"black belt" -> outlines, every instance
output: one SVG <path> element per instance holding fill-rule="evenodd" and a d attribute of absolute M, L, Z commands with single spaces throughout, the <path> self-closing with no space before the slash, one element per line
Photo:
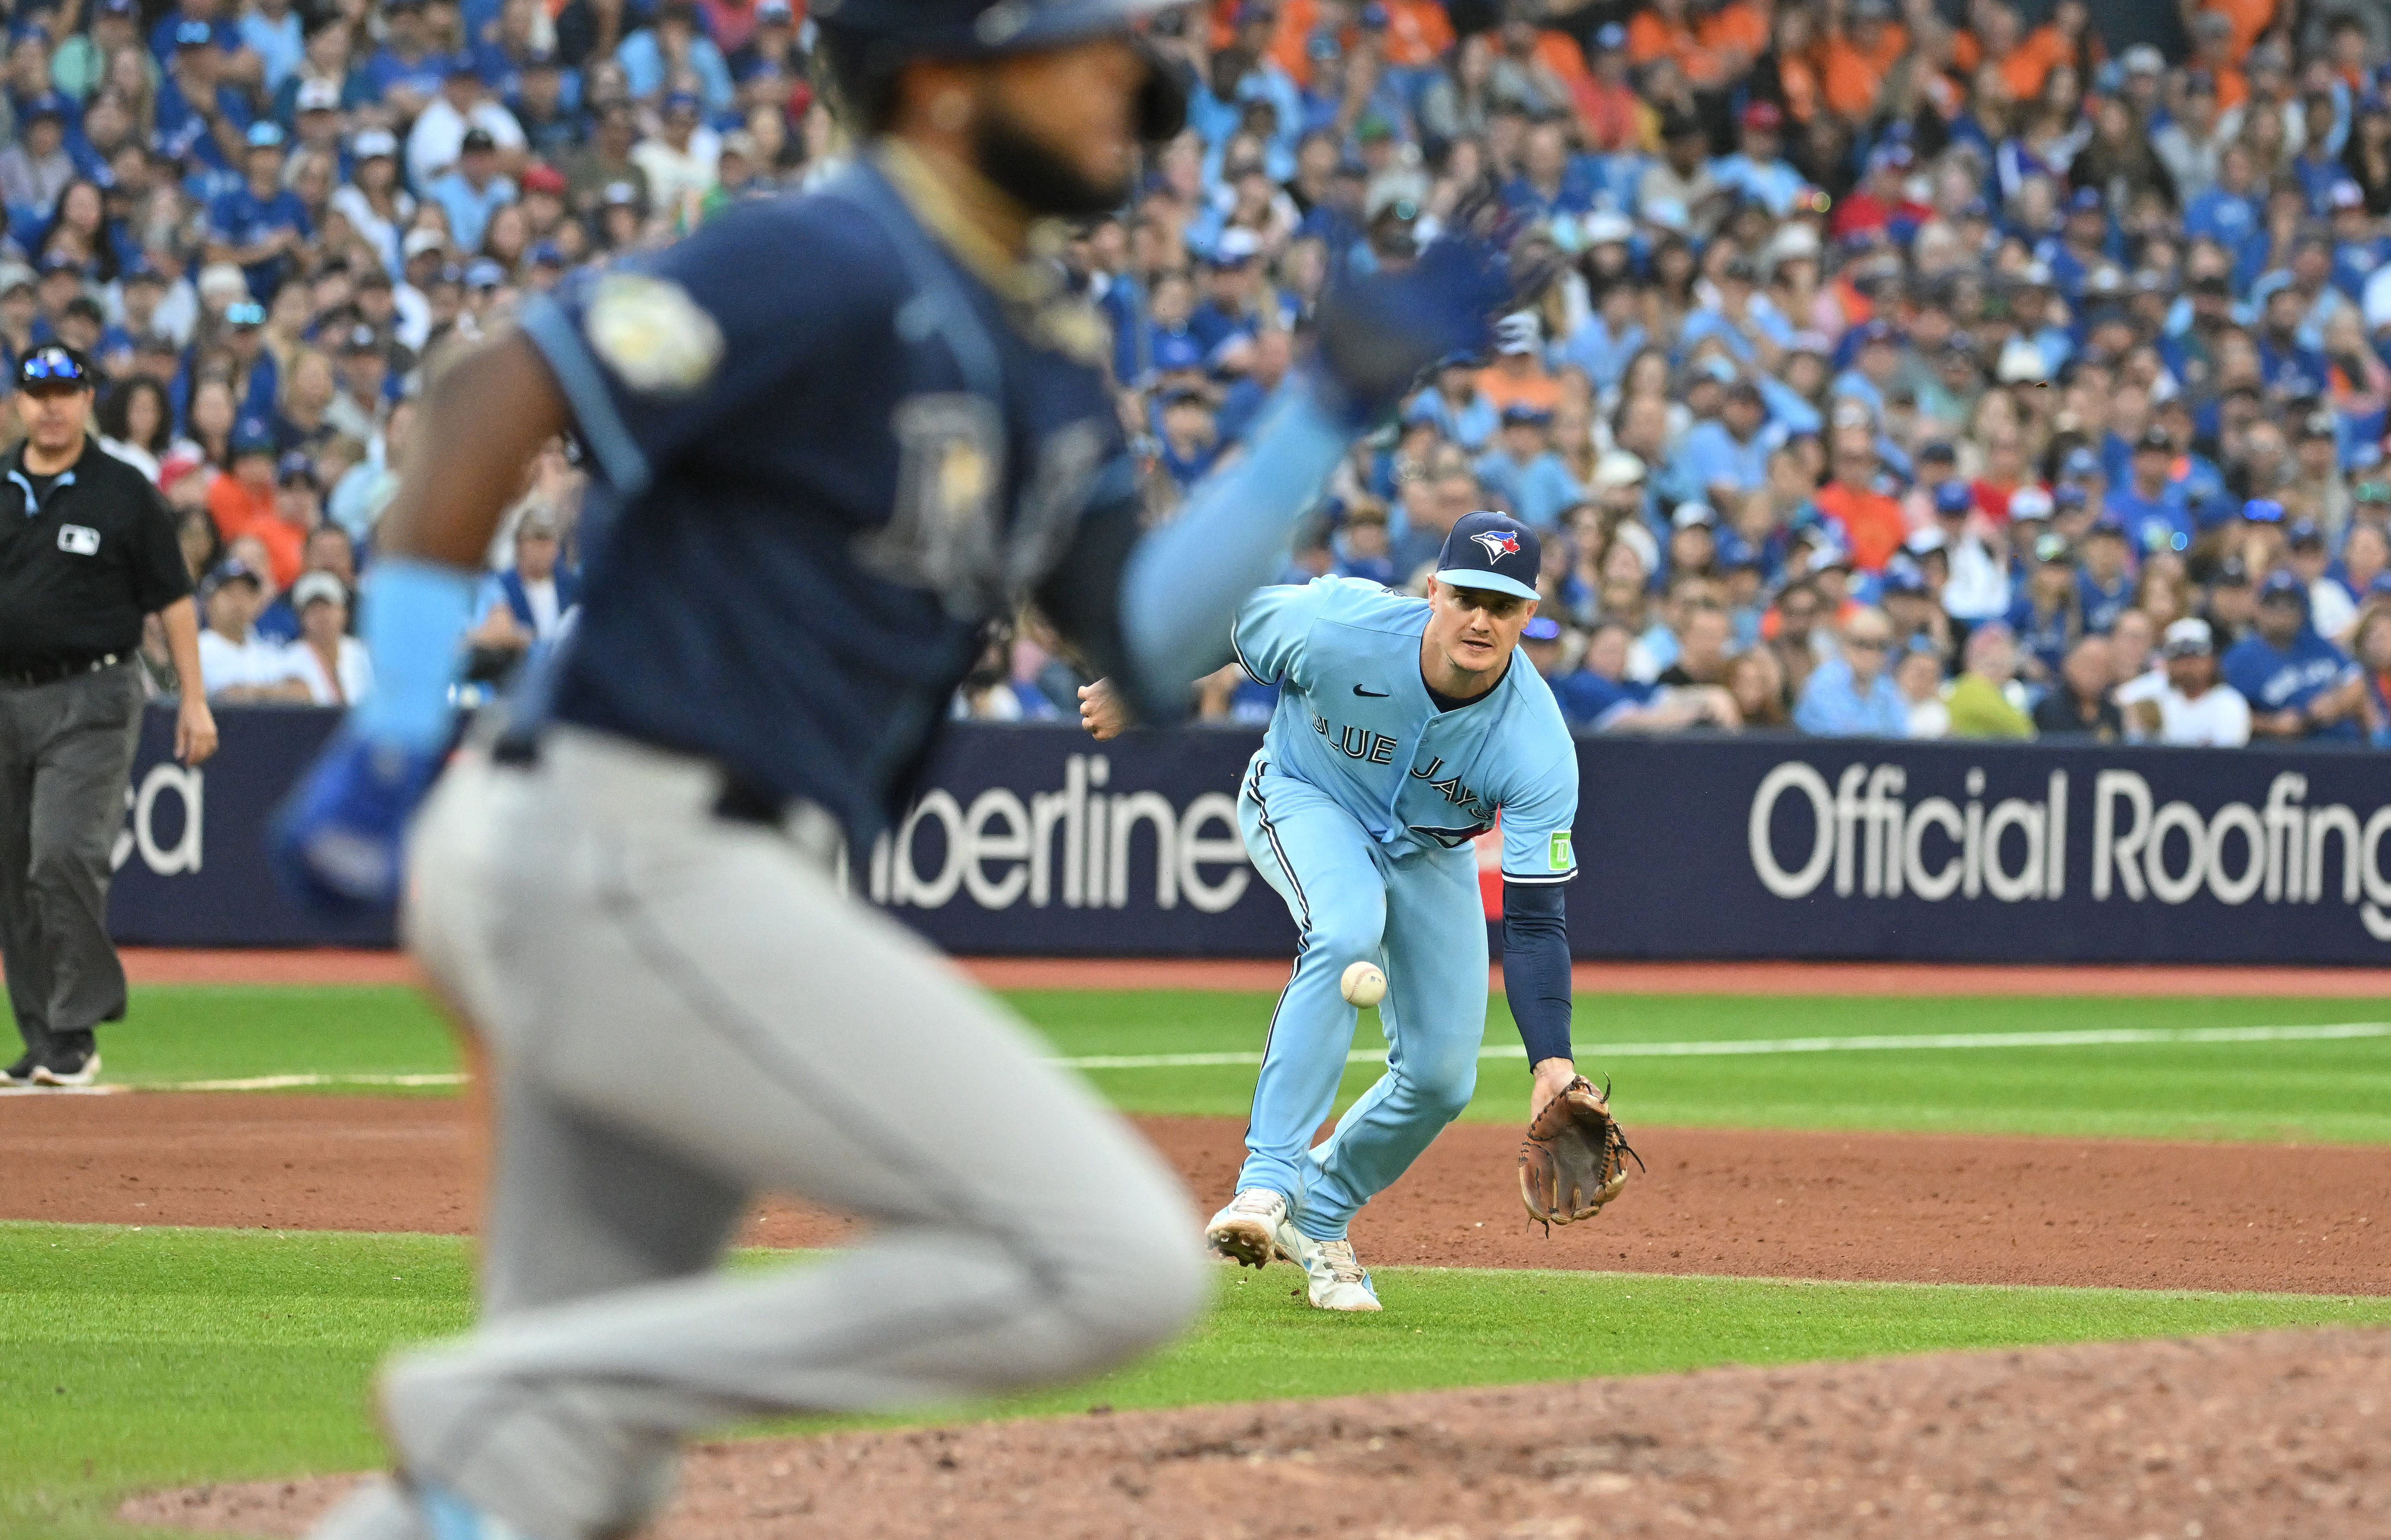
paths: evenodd
<path fill-rule="evenodd" d="M 20 663 L 0 660 L 0 684 L 25 686 L 44 685 L 99 671 L 118 664 L 127 654 L 109 654 L 75 659 L 32 660 Z"/>
<path fill-rule="evenodd" d="M 726 770 L 723 787 L 712 810 L 716 816 L 730 822 L 777 827 L 782 824 L 788 808 L 788 799 L 781 794 L 757 785 Z M 536 735 L 511 732 L 501 736 L 492 746 L 491 758 L 496 763 L 525 769 L 537 766 L 541 757 Z"/>

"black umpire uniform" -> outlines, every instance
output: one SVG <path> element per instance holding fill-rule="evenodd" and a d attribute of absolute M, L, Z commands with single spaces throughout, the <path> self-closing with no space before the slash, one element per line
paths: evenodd
<path fill-rule="evenodd" d="M 29 472 L 25 443 L 0 458 L 0 948 L 10 1002 L 27 1053 L 6 1071 L 12 1083 L 87 1084 L 97 1068 L 95 1025 L 123 1018 L 127 1000 L 124 974 L 107 928 L 106 894 L 146 697 L 136 656 L 145 618 L 193 592 L 172 515 L 157 490 L 138 470 L 110 454 L 86 431 L 79 457 L 50 476 Z M 17 369 L 19 389 L 90 388 L 81 360 L 60 347 L 30 352 Z"/>

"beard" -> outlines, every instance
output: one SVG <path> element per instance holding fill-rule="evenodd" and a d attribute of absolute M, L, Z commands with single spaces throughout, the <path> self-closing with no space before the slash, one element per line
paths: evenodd
<path fill-rule="evenodd" d="M 976 170 L 990 182 L 1037 216 L 1073 219 L 1089 218 L 1118 210 L 1127 201 L 1132 186 L 1130 175 L 1101 180 L 1090 177 L 1073 163 L 1038 139 L 999 104 L 984 97 L 972 130 L 972 149 Z"/>

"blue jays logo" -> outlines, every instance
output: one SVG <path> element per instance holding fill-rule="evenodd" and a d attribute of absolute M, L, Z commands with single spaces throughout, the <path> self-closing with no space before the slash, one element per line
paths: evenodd
<path fill-rule="evenodd" d="M 1516 534 L 1508 529 L 1478 533 L 1470 537 L 1485 548 L 1491 560 L 1498 560 L 1503 556 L 1519 554 L 1520 547 Z"/>

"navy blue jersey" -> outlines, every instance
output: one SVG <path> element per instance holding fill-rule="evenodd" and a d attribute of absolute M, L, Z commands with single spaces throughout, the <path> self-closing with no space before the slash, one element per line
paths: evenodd
<path fill-rule="evenodd" d="M 1032 597 L 1102 673 L 1123 668 L 1116 615 L 1120 570 L 1140 529 L 1133 468 L 1103 375 L 1104 332 L 1085 304 L 988 255 L 976 258 L 930 187 L 893 149 L 810 195 L 746 203 L 650 261 L 592 276 L 527 307 L 523 325 L 559 379 L 596 471 L 582 618 L 551 684 L 555 717 L 717 760 L 762 791 L 813 798 L 860 833 L 900 801 L 977 649 L 982 624 Z"/>

